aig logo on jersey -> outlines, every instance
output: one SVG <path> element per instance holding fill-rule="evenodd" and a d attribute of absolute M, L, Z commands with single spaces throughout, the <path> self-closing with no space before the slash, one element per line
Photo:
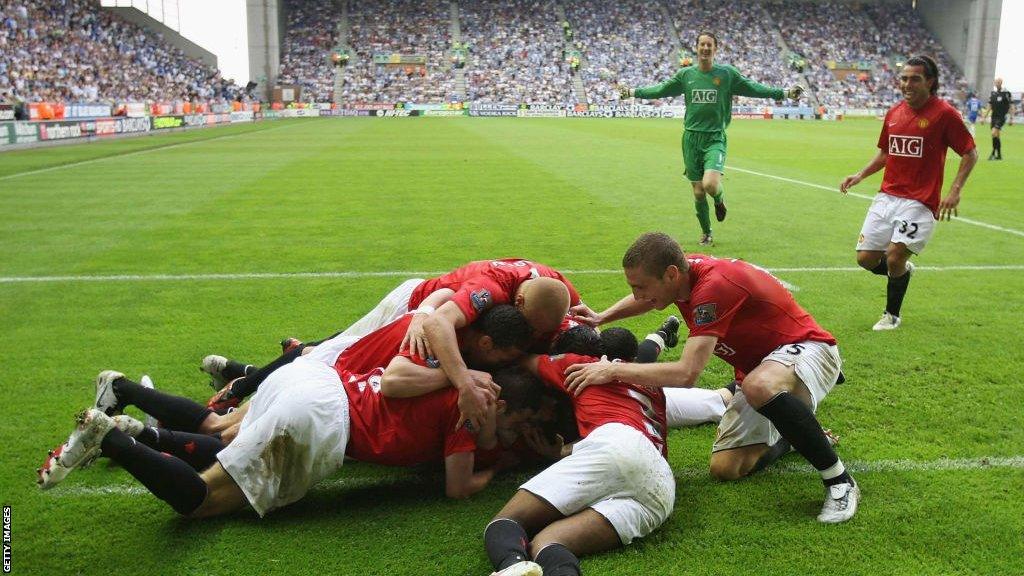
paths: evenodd
<path fill-rule="evenodd" d="M 921 158 L 923 155 L 923 137 L 915 136 L 889 135 L 889 139 L 888 154 L 897 156 Z"/>
<path fill-rule="evenodd" d="M 717 97 L 718 91 L 711 89 L 700 89 L 691 91 L 691 103 L 696 104 L 712 104 L 717 103 Z"/>

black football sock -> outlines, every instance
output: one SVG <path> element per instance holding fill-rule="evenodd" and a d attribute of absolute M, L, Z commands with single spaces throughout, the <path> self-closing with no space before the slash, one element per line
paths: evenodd
<path fill-rule="evenodd" d="M 883 255 L 880 260 L 880 261 L 875 267 L 870 270 L 873 274 L 880 275 L 888 276 L 888 269 L 887 258 Z"/>
<path fill-rule="evenodd" d="M 528 538 L 525 531 L 518 522 L 505 518 L 498 518 L 489 523 L 484 532 L 484 540 L 485 550 L 496 572 L 509 566 L 530 559 L 527 550 Z"/>
<path fill-rule="evenodd" d="M 771 445 L 768 449 L 758 460 L 753 467 L 748 473 L 748 475 L 761 471 L 791 451 L 792 447 L 788 441 L 781 437 L 775 444 Z"/>
<path fill-rule="evenodd" d="M 218 436 L 192 433 L 147 427 L 135 438 L 140 442 L 158 451 L 167 453 L 184 461 L 197 471 L 203 471 L 215 462 L 217 453 L 223 449 L 224 445 Z"/>
<path fill-rule="evenodd" d="M 553 543 L 546 546 L 536 554 L 535 562 L 541 566 L 544 576 L 580 576 L 581 572 L 579 559 L 567 548 L 563 545 L 558 543 Z"/>
<path fill-rule="evenodd" d="M 147 414 L 157 419 L 167 428 L 189 432 L 197 432 L 200 425 L 212 411 L 190 399 L 173 395 L 157 390 L 144 387 L 125 378 L 119 378 L 113 382 L 112 386 L 120 406 L 134 405 Z"/>
<path fill-rule="evenodd" d="M 783 438 L 819 472 L 827 485 L 831 482 L 836 484 L 836 478 L 850 478 L 813 413 L 806 404 L 788 392 L 784 392 L 778 394 L 757 410 L 773 424 Z"/>
<path fill-rule="evenodd" d="M 738 380 L 734 380 L 724 387 L 728 390 L 730 391 L 734 396 L 740 383 Z"/>
<path fill-rule="evenodd" d="M 993 148 L 995 153 L 997 157 L 1001 157 L 1001 137 L 993 137 Z"/>
<path fill-rule="evenodd" d="M 220 372 L 225 382 L 230 382 L 235 379 L 243 377 L 256 371 L 259 368 L 250 364 L 244 364 L 235 360 L 228 359 L 224 369 Z"/>
<path fill-rule="evenodd" d="M 180 459 L 159 452 L 139 442 L 115 428 L 104 437 L 101 444 L 102 453 L 119 464 L 146 487 L 152 494 L 168 503 L 178 514 L 187 515 L 198 509 L 207 495 L 207 487 L 197 471 Z"/>
<path fill-rule="evenodd" d="M 887 300 L 886 311 L 893 316 L 898 317 L 900 316 L 902 304 L 908 288 L 912 273 L 908 269 L 906 273 L 898 277 L 889 277 L 887 285 Z"/>
<path fill-rule="evenodd" d="M 656 362 L 664 346 L 659 344 L 656 340 L 652 339 L 652 335 L 660 338 L 660 335 L 652 334 L 639 343 L 637 355 L 635 359 L 635 363 L 651 363 Z"/>
<path fill-rule="evenodd" d="M 238 398 L 244 398 L 256 392 L 260 384 L 273 372 L 279 368 L 292 362 L 302 355 L 302 347 L 297 347 L 279 356 L 279 357 L 242 378 L 234 381 L 231 388 L 231 396 Z"/>

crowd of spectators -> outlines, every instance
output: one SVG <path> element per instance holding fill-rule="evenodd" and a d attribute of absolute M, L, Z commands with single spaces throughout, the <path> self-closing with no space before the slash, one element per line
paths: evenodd
<path fill-rule="evenodd" d="M 327 102 L 332 101 L 334 88 L 334 68 L 329 57 L 337 43 L 337 28 L 342 16 L 333 0 L 286 0 L 284 6 L 286 17 L 286 26 L 281 53 L 279 83 L 300 86 L 302 99 Z"/>
<path fill-rule="evenodd" d="M 234 98 L 240 90 L 233 83 L 222 78 L 217 70 L 189 57 L 162 39 L 161 35 L 119 18 L 102 9 L 96 0 L 5 0 L 0 3 L 0 91 L 25 101 L 101 102 L 194 100 L 199 99 L 210 101 Z"/>
<path fill-rule="evenodd" d="M 361 0 L 349 2 L 348 20 L 350 25 L 348 42 L 356 55 L 343 71 L 343 87 L 338 99 L 343 102 L 442 102 L 460 99 L 455 90 L 455 75 L 450 57 L 452 45 L 450 32 L 451 18 L 449 2 L 442 0 Z M 397 54 L 425 57 L 425 62 L 396 65 L 374 63 L 374 55 L 388 57 Z"/>
<path fill-rule="evenodd" d="M 914 54 L 935 56 L 942 75 L 941 96 L 961 102 L 968 87 L 958 68 L 907 3 L 878 5 L 841 2 L 746 2 L 738 0 L 674 0 L 662 4 L 638 0 L 561 0 L 564 17 L 554 0 L 457 0 L 461 43 L 451 37 L 453 7 L 448 0 L 347 0 L 348 33 L 345 47 L 338 46 L 343 4 L 334 0 L 284 0 L 286 19 L 279 82 L 301 86 L 303 100 L 353 102 L 450 102 L 466 98 L 470 102 L 576 104 L 575 76 L 583 83 L 589 104 L 608 104 L 618 101 L 615 85 L 652 85 L 672 76 L 687 56 L 695 60 L 694 43 L 699 30 L 714 30 L 720 42 L 716 61 L 733 65 L 751 79 L 770 86 L 786 87 L 806 83 L 825 107 L 885 108 L 898 100 L 898 63 Z M 233 99 L 240 89 L 200 61 L 189 58 L 155 32 L 116 17 L 93 0 L 0 0 L 0 91 L 26 101 L 152 101 Z M 739 98 L 737 103 L 758 105 L 764 101 Z M 456 83 L 457 76 L 465 79 L 465 95 Z M 332 53 L 343 48 L 344 55 L 332 63 Z M 341 93 L 334 95 L 336 75 L 340 79 Z"/>
<path fill-rule="evenodd" d="M 484 103 L 516 103 L 521 102 L 551 104 L 575 103 L 571 69 L 564 52 L 564 34 L 552 0 L 469 0 L 460 2 L 460 22 L 463 41 L 468 44 L 470 55 L 466 69 L 467 100 Z"/>
<path fill-rule="evenodd" d="M 712 3 L 692 0 L 670 3 L 672 19 L 684 49 L 695 53 L 696 36 L 702 31 L 713 31 L 719 41 L 716 62 L 735 66 L 744 76 L 765 85 L 784 89 L 805 82 L 799 72 L 790 67 L 779 43 L 771 20 L 760 3 L 729 1 Z M 736 101 L 741 105 L 765 106 L 766 100 L 740 97 Z M 807 104 L 809 100 L 805 97 L 798 103 Z"/>
<path fill-rule="evenodd" d="M 584 54 L 586 66 L 581 69 L 590 104 L 613 104 L 619 99 L 615 87 L 616 83 L 632 86 L 651 84 L 662 81 L 672 75 L 679 67 L 677 48 L 672 39 L 661 7 L 656 3 L 640 0 L 564 0 L 565 11 Z"/>

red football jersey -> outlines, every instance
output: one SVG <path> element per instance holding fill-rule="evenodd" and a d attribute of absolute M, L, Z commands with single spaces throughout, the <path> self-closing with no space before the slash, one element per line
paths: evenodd
<path fill-rule="evenodd" d="M 363 337 L 343 352 L 336 360 L 334 368 L 338 373 L 347 372 L 357 374 L 367 373 L 378 367 L 387 367 L 393 358 L 399 354 L 399 348 L 414 316 L 413 314 L 406 314 L 398 319 Z"/>
<path fill-rule="evenodd" d="M 584 438 L 597 427 L 609 423 L 620 423 L 634 428 L 645 435 L 663 455 L 667 456 L 667 433 L 665 397 L 660 388 L 651 388 L 618 381 L 605 385 L 587 387 L 578 397 L 570 395 L 575 411 L 579 433 Z M 572 354 L 555 356 L 538 356 L 538 374 L 546 385 L 566 393 L 564 370 L 572 364 L 595 362 L 597 358 Z"/>
<path fill-rule="evenodd" d="M 544 265 L 521 259 L 506 259 L 471 262 L 445 275 L 424 281 L 414 291 L 409 303 L 410 310 L 417 308 L 424 299 L 438 289 L 447 288 L 456 291 L 452 299 L 464 314 L 468 323 L 472 323 L 480 313 L 494 305 L 505 304 L 513 304 L 516 291 L 523 282 L 540 276 L 554 278 L 564 283 L 570 292 L 570 305 L 580 304 L 580 298 L 574 286 L 560 272 Z"/>
<path fill-rule="evenodd" d="M 718 338 L 715 354 L 734 367 L 740 379 L 760 364 L 765 357 L 779 346 L 808 340 L 836 344 L 834 337 L 817 323 L 812 316 L 800 307 L 786 288 L 770 273 L 743 261 L 732 259 L 721 259 L 698 254 L 687 255 L 691 292 L 688 300 L 676 302 L 691 336 L 714 336 Z"/>
<path fill-rule="evenodd" d="M 361 461 L 393 466 L 413 466 L 429 462 L 439 462 L 451 454 L 476 451 L 476 438 L 459 422 L 458 391 L 450 387 L 414 398 L 389 398 L 380 394 L 380 379 L 384 369 L 378 368 L 366 374 L 341 373 L 342 382 L 349 401 L 350 432 L 346 455 Z"/>
<path fill-rule="evenodd" d="M 943 99 L 933 96 L 919 109 L 912 108 L 904 101 L 892 107 L 886 114 L 878 142 L 879 149 L 887 151 L 887 155 L 881 191 L 894 196 L 913 199 L 927 205 L 937 218 L 943 180 L 947 148 L 951 148 L 961 156 L 975 148 L 975 143 L 958 111 Z"/>

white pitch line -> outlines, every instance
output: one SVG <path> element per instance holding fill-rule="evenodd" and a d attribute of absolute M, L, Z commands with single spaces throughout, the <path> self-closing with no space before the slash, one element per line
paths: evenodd
<path fill-rule="evenodd" d="M 926 461 L 905 460 L 852 461 L 844 463 L 848 470 L 855 473 L 915 472 L 948 471 L 959 471 L 966 472 L 1008 468 L 1013 469 L 1024 469 L 1024 456 L 1011 456 L 1009 457 L 990 457 L 930 460 Z M 149 492 L 142 486 L 125 484 L 116 484 L 101 486 L 63 486 L 54 489 L 50 494 L 61 497 L 117 495 L 143 495 Z M 330 489 L 366 486 L 386 483 L 390 480 L 384 480 L 342 477 L 323 482 L 316 486 L 315 491 Z M 808 464 L 782 463 L 768 468 L 758 474 L 777 475 L 817 475 L 816 471 Z M 673 470 L 675 478 L 692 478 L 708 476 L 707 467 L 690 467 L 677 468 Z"/>
<path fill-rule="evenodd" d="M 0 277 L 0 284 L 29 283 L 81 282 L 179 281 L 257 280 L 272 279 L 314 279 L 396 277 L 407 278 L 440 276 L 451 270 L 441 271 L 347 271 L 325 272 L 195 274 L 109 275 L 16 276 Z M 1024 271 L 1024 265 L 958 265 L 956 266 L 917 266 L 914 271 L 939 272 L 966 271 Z M 795 273 L 862 272 L 862 268 L 854 267 L 790 267 L 766 268 L 773 273 Z M 593 275 L 622 274 L 622 269 L 586 269 L 582 270 L 561 270 L 567 275 Z"/>
<path fill-rule="evenodd" d="M 841 194 L 837 186 L 826 186 L 818 184 L 765 173 L 736 167 L 730 165 L 729 169 L 758 176 L 806 186 Z M 1024 237 L 1024 231 L 1004 227 L 970 219 L 957 216 L 952 220 L 955 222 L 960 222 Z M 873 200 L 874 196 L 866 195 L 853 192 L 849 192 L 845 195 L 868 200 Z"/>
<path fill-rule="evenodd" d="M 286 125 L 232 134 L 162 146 L 158 146 L 137 151 L 120 154 L 115 154 L 87 160 L 54 166 L 40 169 L 0 176 L 0 181 L 39 174 L 106 161 L 173 149 L 194 144 L 210 142 L 252 134 L 265 132 L 290 127 Z"/>

